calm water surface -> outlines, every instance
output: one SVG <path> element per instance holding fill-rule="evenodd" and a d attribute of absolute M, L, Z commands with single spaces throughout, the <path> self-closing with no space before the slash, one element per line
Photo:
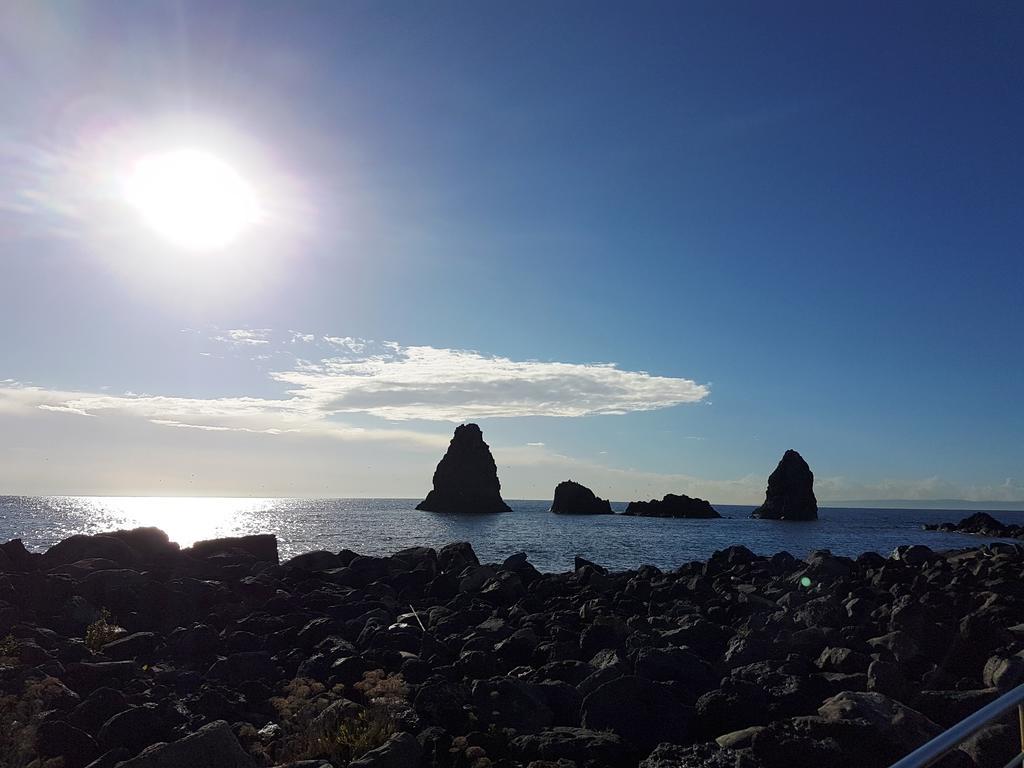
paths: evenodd
<path fill-rule="evenodd" d="M 570 570 L 576 553 L 614 569 L 633 568 L 646 563 L 669 569 L 734 544 L 742 544 L 761 555 L 785 551 L 801 557 L 815 549 L 829 549 L 838 554 L 853 556 L 870 550 L 888 555 L 898 545 L 920 543 L 936 549 L 964 548 L 990 539 L 923 531 L 922 524 L 962 519 L 968 511 L 837 508 L 821 509 L 817 523 L 790 523 L 749 519 L 752 506 L 715 505 L 723 520 L 670 520 L 613 516 L 561 516 L 548 513 L 549 501 L 509 500 L 513 513 L 489 515 L 449 515 L 416 511 L 414 499 L 247 499 L 211 498 L 39 497 L 0 497 L 0 541 L 21 537 L 30 549 L 43 549 L 75 533 L 93 533 L 120 528 L 155 525 L 184 546 L 205 538 L 263 532 L 276 533 L 283 558 L 314 549 L 340 550 L 345 547 L 364 554 L 383 555 L 414 545 L 440 546 L 453 541 L 469 541 L 483 561 L 499 561 L 516 552 L 527 551 L 531 562 L 545 572 Z M 1002 522 L 1024 524 L 1024 512 L 1000 511 L 992 514 Z M 618 512 L 625 504 L 612 504 Z"/>

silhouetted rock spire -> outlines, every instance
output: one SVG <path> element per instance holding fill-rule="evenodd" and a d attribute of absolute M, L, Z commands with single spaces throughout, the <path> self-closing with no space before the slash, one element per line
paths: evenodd
<path fill-rule="evenodd" d="M 512 511 L 502 499 L 496 465 L 488 446 L 483 440 L 481 431 L 478 425 L 470 423 L 457 427 L 446 453 L 438 465 L 433 476 L 433 488 L 416 509 L 429 511 L 483 513 Z"/>
<path fill-rule="evenodd" d="M 552 504 L 550 511 L 554 513 L 567 514 L 612 514 L 612 509 L 608 500 L 598 498 L 589 488 L 570 479 L 559 483 L 556 487 Z"/>
<path fill-rule="evenodd" d="M 813 489 L 813 474 L 805 460 L 795 450 L 787 450 L 774 471 L 769 475 L 765 502 L 752 513 L 752 517 L 765 519 L 799 521 L 817 520 L 817 504 Z"/>

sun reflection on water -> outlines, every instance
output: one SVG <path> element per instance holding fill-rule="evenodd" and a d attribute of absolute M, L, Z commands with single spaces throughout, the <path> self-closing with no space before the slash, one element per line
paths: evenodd
<path fill-rule="evenodd" d="M 201 540 L 225 536 L 244 535 L 260 530 L 269 531 L 273 528 L 260 520 L 261 514 L 280 502 L 276 499 L 225 498 L 213 497 L 197 498 L 153 497 L 63 497 L 78 507 L 89 507 L 90 533 L 126 528 L 154 526 L 166 532 L 171 540 L 185 547 Z"/>

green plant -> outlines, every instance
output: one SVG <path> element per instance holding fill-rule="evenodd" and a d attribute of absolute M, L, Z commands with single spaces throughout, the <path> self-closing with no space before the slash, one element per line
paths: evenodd
<path fill-rule="evenodd" d="M 338 730 L 335 743 L 335 753 L 341 760 L 343 766 L 360 757 L 371 750 L 383 745 L 397 730 L 394 721 L 386 710 L 378 708 L 369 708 L 359 713 L 354 719 L 344 722 Z"/>
<path fill-rule="evenodd" d="M 362 681 L 353 686 L 361 694 L 367 703 L 365 708 L 326 728 L 315 718 L 327 705 L 338 700 L 342 691 L 337 689 L 327 693 L 322 684 L 314 680 L 298 679 L 291 681 L 285 688 L 285 695 L 271 700 L 273 705 L 292 734 L 287 740 L 282 752 L 274 757 L 280 762 L 314 759 L 328 760 L 338 768 L 343 768 L 366 753 L 382 745 L 399 730 L 399 719 L 403 710 L 407 709 L 408 687 L 400 674 L 388 674 L 379 669 L 365 673 Z M 353 710 L 359 706 L 349 703 Z"/>
<path fill-rule="evenodd" d="M 43 712 L 62 706 L 67 707 L 71 693 L 57 678 L 46 677 L 26 680 L 20 694 L 0 695 L 0 765 L 11 768 L 24 768 L 35 761 L 34 735 L 38 718 Z"/>
<path fill-rule="evenodd" d="M 17 642 L 13 635 L 9 634 L 0 640 L 0 658 L 17 658 L 19 654 Z"/>
<path fill-rule="evenodd" d="M 102 608 L 97 619 L 86 628 L 85 643 L 88 649 L 94 653 L 99 652 L 102 647 L 124 635 L 126 631 L 121 627 L 110 622 L 110 613 L 106 608 Z"/>

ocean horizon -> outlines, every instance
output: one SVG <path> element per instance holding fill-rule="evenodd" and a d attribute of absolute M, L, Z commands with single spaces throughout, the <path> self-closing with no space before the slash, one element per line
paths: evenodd
<path fill-rule="evenodd" d="M 469 541 L 483 561 L 496 562 L 522 551 L 539 570 L 550 572 L 570 570 L 577 554 L 619 571 L 647 564 L 667 569 L 708 557 L 714 552 L 739 543 L 763 556 L 785 551 L 799 557 L 823 548 L 848 557 L 871 551 L 886 555 L 900 545 L 923 544 L 937 550 L 965 548 L 999 539 L 923 530 L 924 524 L 959 520 L 965 512 L 983 510 L 985 505 L 967 508 L 820 506 L 818 521 L 792 522 L 751 519 L 755 505 L 714 505 L 723 518 L 707 520 L 667 519 L 600 515 L 594 516 L 555 515 L 549 512 L 550 500 L 509 499 L 511 514 L 447 514 L 415 510 L 416 498 L 304 498 L 69 496 L 0 496 L 0 541 L 21 538 L 29 549 L 40 551 L 72 535 L 153 525 L 167 532 L 171 539 L 184 547 L 203 539 L 259 533 L 276 534 L 282 559 L 308 551 L 349 549 L 364 555 L 387 555 L 411 546 L 439 547 L 455 541 Z M 1005 523 L 1024 524 L 1024 510 L 1005 509 L 994 503 L 986 509 Z M 614 512 L 623 512 L 626 502 L 611 502 Z"/>

